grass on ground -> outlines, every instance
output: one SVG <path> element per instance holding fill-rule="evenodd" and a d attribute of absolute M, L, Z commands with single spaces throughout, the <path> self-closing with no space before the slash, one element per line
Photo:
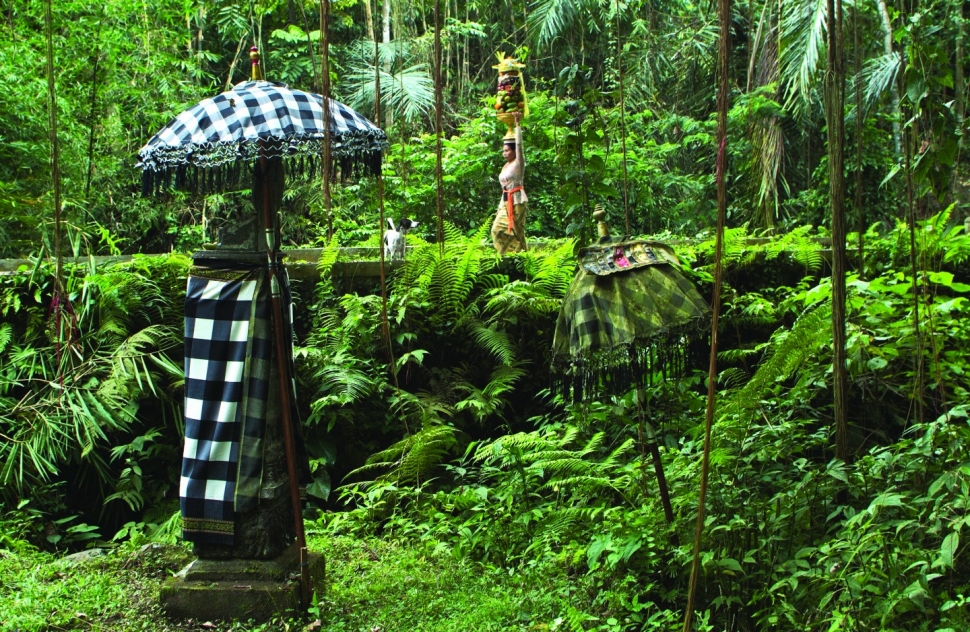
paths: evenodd
<path fill-rule="evenodd" d="M 14 631 L 96 630 L 105 632 L 147 630 L 160 632 L 194 630 L 249 632 L 276 630 L 298 631 L 395 632 L 545 631 L 557 629 L 575 611 L 576 590 L 570 577 L 557 568 L 492 568 L 399 543 L 343 537 L 332 538 L 315 537 L 309 542 L 311 550 L 323 552 L 327 560 L 327 591 L 318 601 L 317 610 L 306 620 L 281 618 L 267 623 L 239 622 L 167 621 L 158 605 L 159 585 L 189 559 L 187 550 L 180 547 L 137 549 L 122 547 L 109 550 L 103 555 L 76 562 L 25 547 L 0 551 L 0 629 Z"/>

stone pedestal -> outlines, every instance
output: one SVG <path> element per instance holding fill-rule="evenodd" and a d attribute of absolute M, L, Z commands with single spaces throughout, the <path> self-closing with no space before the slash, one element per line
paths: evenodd
<path fill-rule="evenodd" d="M 277 615 L 290 614 L 295 615 L 300 612 L 300 595 L 298 554 L 295 546 L 291 546 L 273 560 L 237 559 L 197 559 L 162 585 L 160 593 L 161 605 L 167 616 L 174 619 L 219 620 L 248 620 L 265 621 Z M 312 587 L 318 595 L 322 593 L 325 574 L 325 561 L 322 554 L 311 553 L 309 558 Z"/>

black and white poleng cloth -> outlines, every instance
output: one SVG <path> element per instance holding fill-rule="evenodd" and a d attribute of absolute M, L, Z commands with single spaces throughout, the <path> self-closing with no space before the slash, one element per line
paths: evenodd
<path fill-rule="evenodd" d="M 269 286 L 265 268 L 228 269 L 194 267 L 189 277 L 185 303 L 185 436 L 180 484 L 180 498 L 184 539 L 197 543 L 233 545 L 235 513 L 256 509 L 260 498 L 263 460 L 262 456 L 273 355 Z"/>

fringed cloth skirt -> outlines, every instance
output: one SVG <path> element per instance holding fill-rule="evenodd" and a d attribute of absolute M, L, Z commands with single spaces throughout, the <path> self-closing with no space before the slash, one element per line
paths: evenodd
<path fill-rule="evenodd" d="M 504 200 L 500 205 L 491 228 L 491 234 L 494 246 L 500 256 L 510 252 L 527 251 L 526 234 L 526 227 L 528 208 L 527 203 L 514 204 L 514 230 L 509 232 L 507 206 Z"/>

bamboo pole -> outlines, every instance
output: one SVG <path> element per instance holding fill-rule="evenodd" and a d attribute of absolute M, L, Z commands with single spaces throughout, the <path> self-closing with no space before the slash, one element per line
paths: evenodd
<path fill-rule="evenodd" d="M 322 173 L 321 171 L 325 213 L 327 221 L 327 243 L 330 243 L 334 235 L 332 205 L 330 184 L 332 176 L 331 137 L 330 85 L 329 64 L 329 41 L 328 37 L 329 19 L 329 0 L 320 0 L 320 22 L 321 86 L 324 134 L 324 140 L 322 150 Z"/>
<path fill-rule="evenodd" d="M 844 166 L 844 82 L 845 74 L 842 56 L 842 0 L 826 0 L 829 19 L 825 100 L 827 117 L 830 196 L 832 224 L 832 242 L 833 264 L 831 281 L 832 285 L 833 367 L 833 404 L 836 457 L 845 462 L 849 457 L 847 418 L 847 396 L 848 384 L 846 346 L 846 274 L 847 270 Z"/>
<path fill-rule="evenodd" d="M 443 126 L 442 119 L 443 102 L 442 89 L 441 64 L 442 53 L 441 46 L 441 0 L 435 0 L 434 11 L 435 28 L 434 33 L 434 75 L 435 105 L 436 165 L 435 169 L 436 193 L 437 242 L 442 253 L 444 248 L 443 203 L 442 143 Z"/>
<path fill-rule="evenodd" d="M 710 459 L 711 440 L 716 392 L 718 331 L 723 269 L 723 237 L 727 206 L 726 171 L 727 118 L 729 95 L 729 34 L 731 10 L 731 0 L 718 0 L 720 33 L 719 42 L 719 66 L 720 82 L 717 105 L 717 137 L 718 149 L 716 167 L 716 179 L 718 208 L 716 230 L 714 283 L 712 305 L 711 349 L 709 361 L 708 386 L 700 487 L 691 572 L 688 593 L 688 599 L 684 619 L 683 632 L 690 632 L 695 599 L 700 571 L 700 550 L 705 518 L 705 508 Z"/>

